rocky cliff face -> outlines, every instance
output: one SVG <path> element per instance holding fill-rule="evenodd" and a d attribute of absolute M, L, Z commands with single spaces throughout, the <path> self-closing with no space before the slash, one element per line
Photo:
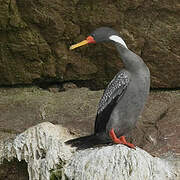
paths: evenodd
<path fill-rule="evenodd" d="M 159 87 L 170 88 L 180 87 L 180 79 L 178 73 L 180 70 L 180 38 L 179 31 L 180 23 L 179 19 L 180 15 L 180 6 L 178 0 L 156 1 L 148 1 L 138 0 L 134 1 L 126 0 L 118 0 L 114 1 L 102 0 L 93 1 L 81 0 L 68 1 L 62 0 L 26 0 L 22 1 L 18 0 L 0 0 L 0 85 L 25 84 L 30 84 L 38 81 L 58 81 L 60 82 L 68 80 L 92 80 L 96 78 L 95 82 L 104 86 L 122 66 L 115 49 L 111 44 L 91 45 L 91 47 L 85 47 L 72 52 L 68 50 L 69 46 L 73 43 L 84 39 L 91 31 L 100 26 L 108 26 L 112 27 L 118 31 L 131 49 L 142 57 L 150 69 L 152 77 L 152 87 L 159 88 Z"/>

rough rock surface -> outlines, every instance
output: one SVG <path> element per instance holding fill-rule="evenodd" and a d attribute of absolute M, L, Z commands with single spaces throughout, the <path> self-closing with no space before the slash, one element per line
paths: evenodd
<path fill-rule="evenodd" d="M 65 167 L 65 172 L 66 176 L 70 179 L 79 180 L 103 180 L 107 179 L 108 180 L 112 179 L 117 180 L 163 180 L 170 179 L 174 180 L 176 172 L 174 174 L 171 168 L 173 168 L 165 161 L 160 160 L 159 158 L 153 157 L 143 150 L 138 148 L 135 150 L 130 149 L 122 145 L 114 145 L 110 146 L 82 151 L 77 152 L 72 158 L 72 159 Z"/>
<path fill-rule="evenodd" d="M 110 26 L 120 32 L 130 48 L 142 57 L 149 67 L 151 72 L 152 82 L 151 86 L 156 88 L 160 87 L 169 88 L 180 87 L 180 77 L 178 72 L 180 71 L 180 37 L 179 33 L 180 21 L 179 22 L 180 11 L 179 0 L 154 1 L 148 0 L 137 0 L 132 2 L 131 0 L 118 0 L 114 1 L 102 0 L 92 1 L 76 0 L 72 1 L 56 0 L 38 0 L 26 0 L 22 1 L 18 0 L 0 0 L 0 85 L 23 84 L 30 84 L 36 82 L 49 82 L 56 81 L 60 82 L 70 80 L 92 80 L 99 86 L 103 87 L 122 66 L 114 47 L 108 44 L 94 45 L 90 48 L 85 47 L 75 51 L 71 52 L 67 49 L 71 44 L 85 38 L 91 31 L 100 26 Z"/>
<path fill-rule="evenodd" d="M 64 127 L 68 128 L 74 135 L 81 136 L 91 134 L 93 130 L 97 107 L 98 102 L 102 94 L 102 91 L 91 91 L 86 88 L 78 88 L 72 89 L 62 92 L 58 92 L 58 87 L 51 88 L 49 91 L 34 87 L 29 88 L 14 88 L 0 89 L 0 140 L 4 139 L 8 136 L 13 136 L 14 134 L 22 132 L 28 128 L 39 123 L 46 121 L 52 122 L 54 124 L 60 124 Z M 131 141 L 138 146 L 144 149 L 153 155 L 160 156 L 169 153 L 180 156 L 180 144 L 179 140 L 180 124 L 180 91 L 152 91 L 150 95 L 144 111 L 138 122 L 137 126 L 129 135 Z"/>
<path fill-rule="evenodd" d="M 61 173 L 59 178 L 64 178 L 82 180 L 88 179 L 89 180 L 113 179 L 132 180 L 175 180 L 176 174 L 175 168 L 170 162 L 159 159 L 160 158 L 153 157 L 144 151 L 138 148 L 135 150 L 129 148 L 122 145 L 116 145 L 74 152 L 72 155 L 73 149 L 64 145 L 64 141 L 70 136 L 65 129 L 60 126 L 56 126 L 50 123 L 42 123 L 27 130 L 9 141 L 1 142 L 0 149 L 0 162 L 2 165 L 4 158 L 10 161 L 14 158 L 18 158 L 18 161 L 24 160 L 27 162 L 29 177 L 30 180 L 48 180 L 50 176 L 50 170 L 56 169 L 59 163 Z"/>
<path fill-rule="evenodd" d="M 28 166 L 28 172 L 30 180 L 48 180 L 50 176 L 50 170 L 55 169 L 57 164 L 63 163 L 70 158 L 71 154 L 70 149 L 65 146 L 63 142 L 67 139 L 68 136 L 66 130 L 60 126 L 56 126 L 50 123 L 46 122 L 38 125 L 34 127 L 30 128 L 23 133 L 15 137 L 15 139 L 11 139 L 4 141 L 0 141 L 0 163 L 1 165 L 4 159 L 10 161 L 15 158 L 19 161 L 25 160 Z M 1 178 L 3 178 L 2 175 L 1 173 Z"/>

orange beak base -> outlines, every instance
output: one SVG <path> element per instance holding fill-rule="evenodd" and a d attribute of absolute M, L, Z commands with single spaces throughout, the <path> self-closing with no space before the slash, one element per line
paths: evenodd
<path fill-rule="evenodd" d="M 92 36 L 89 36 L 85 39 L 89 42 L 87 43 L 96 43 L 96 42 Z"/>

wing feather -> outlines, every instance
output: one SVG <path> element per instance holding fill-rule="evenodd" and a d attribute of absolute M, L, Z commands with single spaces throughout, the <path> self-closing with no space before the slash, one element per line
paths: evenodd
<path fill-rule="evenodd" d="M 102 98 L 101 97 L 98 107 L 98 109 L 95 124 L 95 133 L 98 133 L 104 131 L 106 127 L 106 125 L 113 110 L 117 103 L 123 95 L 124 93 L 125 92 L 130 80 L 128 73 L 125 71 L 120 71 L 112 80 L 107 87 L 104 92 Z"/>
<path fill-rule="evenodd" d="M 112 80 L 108 85 L 104 92 L 102 97 L 101 98 L 98 106 L 98 110 L 97 112 L 98 114 L 104 110 L 113 99 L 117 96 L 121 95 L 122 91 L 126 88 L 129 82 L 129 78 L 127 73 L 124 71 L 120 72 L 112 79 Z"/>

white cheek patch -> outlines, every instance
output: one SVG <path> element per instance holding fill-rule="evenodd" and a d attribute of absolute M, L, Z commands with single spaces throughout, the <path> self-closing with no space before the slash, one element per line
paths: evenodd
<path fill-rule="evenodd" d="M 127 45 L 126 44 L 122 38 L 118 36 L 114 35 L 110 36 L 109 39 L 113 41 L 121 44 L 127 48 L 128 49 Z"/>

